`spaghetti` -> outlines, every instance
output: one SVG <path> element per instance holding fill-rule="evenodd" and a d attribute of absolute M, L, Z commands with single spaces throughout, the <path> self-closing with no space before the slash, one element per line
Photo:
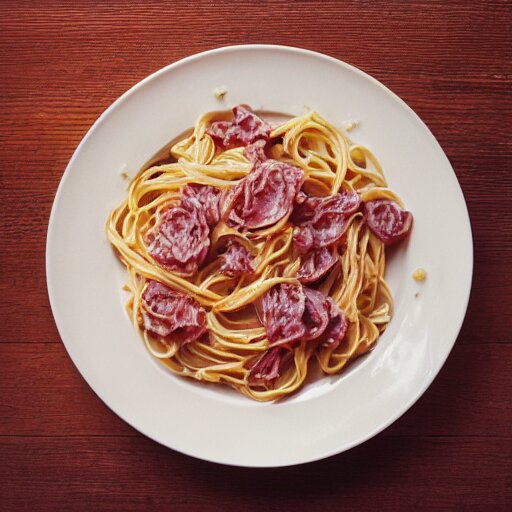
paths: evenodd
<path fill-rule="evenodd" d="M 385 278 L 385 245 L 403 239 L 411 229 L 412 215 L 403 209 L 402 201 L 388 188 L 381 166 L 368 148 L 352 143 L 345 134 L 313 111 L 274 127 L 256 115 L 248 106 L 237 106 L 231 112 L 209 113 L 201 117 L 190 135 L 171 147 L 172 161 L 142 169 L 131 182 L 126 200 L 111 212 L 107 222 L 107 236 L 128 271 L 129 299 L 126 306 L 134 326 L 139 330 L 149 351 L 174 373 L 199 380 L 226 384 L 257 401 L 276 400 L 297 390 L 304 383 L 310 367 L 315 361 L 325 374 L 337 374 L 352 359 L 369 351 L 389 323 L 393 312 L 393 300 Z"/>

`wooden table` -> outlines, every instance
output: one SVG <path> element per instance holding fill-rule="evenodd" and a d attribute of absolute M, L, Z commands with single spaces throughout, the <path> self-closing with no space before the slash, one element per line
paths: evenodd
<path fill-rule="evenodd" d="M 16 1 L 0 3 L 1 124 L 0 129 L 2 216 L 1 230 L 0 457 L 0 510 L 111 510 L 249 510 L 253 511 L 374 509 L 379 510 L 512 510 L 512 321 L 512 261 L 511 55 L 512 2 L 342 1 L 309 2 L 175 1 L 164 4 L 152 2 L 28 2 Z M 56 187 L 75 148 L 98 115 L 118 96 L 149 73 L 190 54 L 230 43 L 275 43 L 309 48 L 340 58 L 373 75 L 402 97 L 430 127 L 451 160 L 467 200 L 473 227 L 475 258 L 473 289 L 467 317 L 452 354 L 434 384 L 411 410 L 379 436 L 348 452 L 317 463 L 283 469 L 255 470 L 220 466 L 196 460 L 164 448 L 138 433 L 111 412 L 84 382 L 67 355 L 55 327 L 47 297 L 44 262 L 47 223 Z"/>

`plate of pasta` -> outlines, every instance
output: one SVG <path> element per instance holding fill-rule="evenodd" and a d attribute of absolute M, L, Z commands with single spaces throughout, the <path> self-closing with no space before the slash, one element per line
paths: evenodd
<path fill-rule="evenodd" d="M 139 431 L 170 448 L 214 462 L 246 466 L 282 466 L 308 462 L 344 451 L 375 435 L 399 417 L 421 396 L 443 365 L 457 337 L 467 307 L 472 277 L 472 238 L 466 206 L 453 169 L 433 135 L 410 108 L 375 79 L 341 61 L 306 50 L 268 45 L 244 45 L 208 51 L 185 59 L 154 73 L 124 94 L 95 123 L 74 153 L 58 189 L 49 225 L 47 244 L 47 277 L 50 300 L 58 329 L 69 355 L 90 386 L 113 411 Z"/>

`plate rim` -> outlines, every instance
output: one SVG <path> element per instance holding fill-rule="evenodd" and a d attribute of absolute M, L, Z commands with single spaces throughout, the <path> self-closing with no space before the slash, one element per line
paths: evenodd
<path fill-rule="evenodd" d="M 414 405 L 430 386 L 445 364 L 454 347 L 466 316 L 471 293 L 474 267 L 474 248 L 471 224 L 466 200 L 456 174 L 446 154 L 428 126 L 404 100 L 371 75 L 344 61 L 326 54 L 295 46 L 267 44 L 237 44 L 218 47 L 190 55 L 169 64 L 155 71 L 136 83 L 123 93 L 104 110 L 89 128 L 74 151 L 62 175 L 54 198 L 48 223 L 45 254 L 45 269 L 48 297 L 57 330 L 68 355 L 81 376 L 91 389 L 110 410 L 137 431 L 161 445 L 201 460 L 237 467 L 284 467 L 303 464 L 327 458 L 349 450 L 376 436 L 400 418 Z M 463 312 L 456 324 L 455 335 L 444 357 L 438 367 L 424 380 L 417 393 L 398 407 L 395 413 L 390 415 L 388 420 L 371 429 L 369 433 L 347 444 L 339 443 L 335 448 L 319 453 L 313 457 L 305 457 L 298 461 L 278 463 L 259 463 L 255 464 L 217 460 L 201 456 L 188 450 L 169 445 L 137 426 L 115 410 L 109 399 L 101 394 L 93 387 L 80 368 L 61 332 L 57 301 L 51 277 L 51 250 L 55 227 L 55 219 L 64 188 L 75 162 L 78 158 L 82 148 L 109 114 L 120 106 L 126 99 L 148 83 L 173 69 L 215 54 L 250 50 L 275 50 L 301 54 L 324 60 L 342 67 L 370 81 L 394 100 L 411 115 L 426 130 L 431 142 L 442 155 L 451 170 L 459 188 L 465 215 L 464 219 L 467 229 L 469 249 L 467 256 L 468 272 L 466 289 L 462 300 Z"/>

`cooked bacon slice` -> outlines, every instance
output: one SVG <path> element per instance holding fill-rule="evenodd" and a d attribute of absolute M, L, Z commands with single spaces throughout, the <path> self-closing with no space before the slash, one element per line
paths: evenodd
<path fill-rule="evenodd" d="M 231 277 L 238 277 L 244 275 L 252 274 L 255 270 L 254 265 L 254 258 L 250 252 L 242 245 L 236 242 L 230 242 L 227 247 L 227 251 L 220 255 L 220 257 L 223 262 L 220 268 L 220 272 Z"/>
<path fill-rule="evenodd" d="M 268 140 L 271 130 L 271 126 L 255 114 L 253 110 L 247 105 L 239 105 L 232 109 L 234 120 L 233 122 L 223 121 L 219 121 L 215 122 L 208 128 L 207 132 L 213 139 L 216 145 L 223 149 L 225 149 L 242 146 L 246 146 L 260 139 Z"/>
<path fill-rule="evenodd" d="M 411 229 L 413 221 L 413 217 L 411 212 L 404 210 L 395 202 L 390 200 L 373 200 L 365 203 L 366 218 L 368 226 L 376 236 L 386 244 L 392 244 L 401 240 L 407 236 Z"/>
<path fill-rule="evenodd" d="M 266 292 L 262 299 L 263 321 L 269 343 L 274 346 L 285 344 L 298 340 L 304 336 L 306 330 L 302 318 L 305 308 L 305 295 L 301 285 L 298 286 L 290 284 L 280 284 L 275 286 Z"/>
<path fill-rule="evenodd" d="M 239 183 L 232 189 L 226 198 L 225 210 L 229 212 L 228 222 L 233 225 L 253 229 L 272 225 L 291 213 L 294 199 L 300 188 L 304 179 L 303 170 L 286 163 L 273 160 L 268 160 L 256 164 L 251 172 Z"/>
<path fill-rule="evenodd" d="M 268 350 L 262 355 L 251 369 L 248 378 L 249 385 L 260 385 L 269 388 L 273 387 L 280 376 L 280 372 L 283 365 L 290 357 L 290 352 L 281 347 L 273 347 Z"/>
<path fill-rule="evenodd" d="M 197 208 L 198 204 L 193 199 L 198 200 L 199 206 L 203 211 L 207 224 L 211 227 L 217 224 L 220 218 L 220 200 L 222 194 L 220 190 L 212 186 L 199 184 L 189 184 L 182 188 L 182 194 L 181 203 L 185 208 L 190 207 Z"/>
<path fill-rule="evenodd" d="M 302 283 L 310 283 L 318 280 L 332 268 L 338 260 L 336 249 L 332 247 L 330 248 L 325 247 L 320 249 L 311 251 L 301 258 L 301 265 L 297 273 L 297 279 Z"/>
<path fill-rule="evenodd" d="M 147 285 L 142 295 L 143 311 L 143 325 L 146 330 L 166 341 L 172 341 L 182 345 L 197 340 L 206 330 L 206 313 L 192 297 L 186 294 L 170 288 L 157 281 L 150 280 Z"/>
<path fill-rule="evenodd" d="M 171 207 L 164 212 L 160 221 L 146 236 L 146 243 L 148 251 L 157 262 L 168 269 L 184 275 L 193 275 L 206 257 L 210 245 L 208 224 L 202 209 L 196 199 L 191 199 L 184 205 Z"/>
<path fill-rule="evenodd" d="M 304 193 L 299 196 L 291 217 L 292 222 L 298 226 L 294 233 L 294 241 L 300 251 L 305 252 L 312 248 L 322 248 L 338 243 L 341 239 L 347 227 L 349 217 L 359 209 L 361 202 L 360 194 L 344 191 L 334 195 L 323 197 L 304 197 Z"/>

